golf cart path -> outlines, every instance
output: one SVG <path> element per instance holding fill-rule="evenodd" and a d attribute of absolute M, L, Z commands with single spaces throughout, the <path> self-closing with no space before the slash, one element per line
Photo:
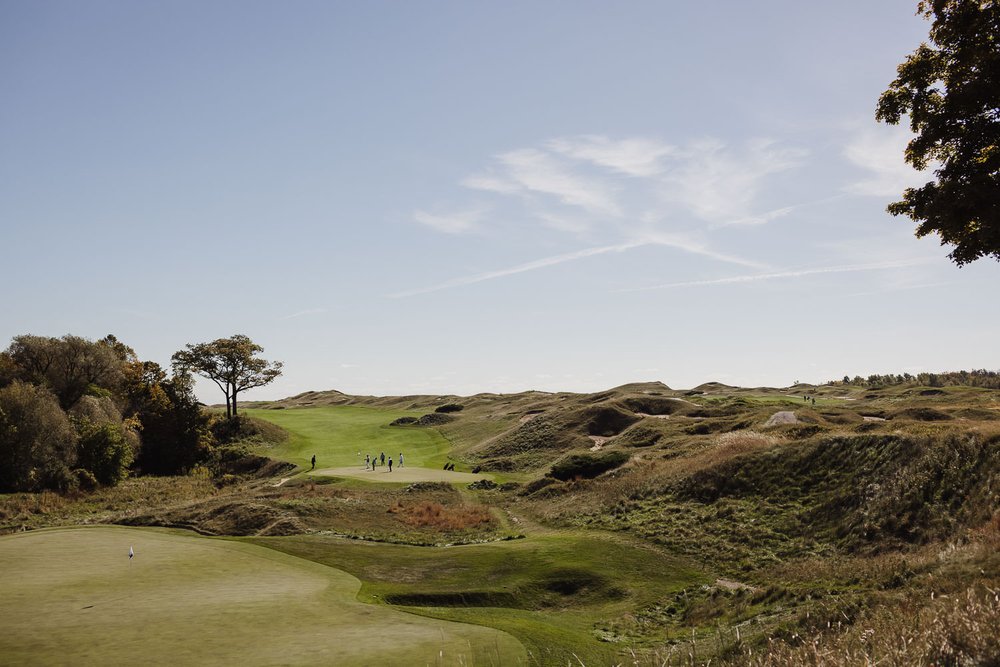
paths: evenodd
<path fill-rule="evenodd" d="M 380 467 L 375 471 L 353 466 L 349 467 L 325 468 L 308 472 L 307 474 L 350 478 L 382 483 L 444 482 L 469 483 L 488 478 L 485 475 L 417 467 L 396 467 L 390 473 L 386 467 Z"/>

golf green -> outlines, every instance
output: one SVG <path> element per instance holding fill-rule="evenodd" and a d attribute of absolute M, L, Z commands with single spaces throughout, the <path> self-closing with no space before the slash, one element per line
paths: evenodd
<path fill-rule="evenodd" d="M 10 664 L 35 665 L 177 664 L 304 665 L 424 665 L 525 664 L 526 649 L 510 635 L 490 628 L 418 617 L 383 606 L 357 602 L 360 580 L 340 570 L 243 542 L 202 537 L 176 531 L 115 527 L 39 530 L 0 538 L 0 569 L 4 584 L 0 604 L 0 661 Z"/>

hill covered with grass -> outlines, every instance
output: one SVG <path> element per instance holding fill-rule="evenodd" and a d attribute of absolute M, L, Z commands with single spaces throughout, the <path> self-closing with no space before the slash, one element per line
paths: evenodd
<path fill-rule="evenodd" d="M 0 523 L 8 530 L 90 522 L 190 528 L 207 535 L 232 536 L 348 572 L 361 581 L 359 600 L 436 618 L 483 625 L 504 631 L 523 644 L 528 664 L 804 664 L 988 664 L 1000 658 L 1000 646 L 981 637 L 1000 637 L 1000 555 L 1000 391 L 989 387 L 922 385 L 913 382 L 850 382 L 776 388 L 739 388 L 711 382 L 683 391 L 658 383 L 631 384 L 592 394 L 529 392 L 511 395 L 362 397 L 335 392 L 309 392 L 276 402 L 248 404 L 244 436 L 216 452 L 209 464 L 182 478 L 137 478 L 91 495 L 16 494 L 0 497 Z M 364 469 L 357 453 L 406 455 L 406 467 L 425 482 Z"/>

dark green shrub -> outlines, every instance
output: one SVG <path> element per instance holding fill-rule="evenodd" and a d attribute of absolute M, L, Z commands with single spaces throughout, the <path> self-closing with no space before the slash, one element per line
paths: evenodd
<path fill-rule="evenodd" d="M 415 422 L 414 426 L 432 426 L 444 424 L 455 420 L 455 418 L 448 414 L 436 413 L 430 413 L 422 416 Z"/>
<path fill-rule="evenodd" d="M 46 488 L 65 488 L 72 478 L 70 471 L 76 460 L 76 435 L 67 416 L 60 407 L 56 397 L 47 389 L 15 380 L 0 390 L 0 491 L 29 491 Z"/>
<path fill-rule="evenodd" d="M 415 424 L 417 421 L 416 417 L 409 416 L 405 416 L 396 419 L 390 423 L 390 426 L 403 426 Z"/>
<path fill-rule="evenodd" d="M 465 406 L 458 404 L 451 403 L 453 404 L 445 404 L 438 407 L 435 410 L 436 413 L 452 413 L 462 411 Z"/>
<path fill-rule="evenodd" d="M 71 471 L 74 479 L 71 484 L 75 489 L 87 492 L 95 490 L 99 484 L 93 473 L 88 470 L 82 468 L 78 468 Z"/>
<path fill-rule="evenodd" d="M 109 422 L 98 424 L 88 421 L 84 421 L 78 425 L 79 438 L 77 445 L 77 465 L 82 469 L 91 473 L 97 482 L 106 486 L 114 486 L 126 477 L 134 456 L 133 450 L 128 441 L 122 425 Z"/>

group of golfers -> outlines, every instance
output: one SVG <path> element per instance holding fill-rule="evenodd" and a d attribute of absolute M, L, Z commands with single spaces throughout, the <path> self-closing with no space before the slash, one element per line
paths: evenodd
<path fill-rule="evenodd" d="M 393 464 L 393 460 L 391 456 L 388 459 L 383 451 L 379 456 L 365 454 L 365 470 L 376 470 L 377 466 L 379 465 L 388 467 L 388 472 L 392 472 Z M 402 467 L 404 462 L 403 455 L 401 452 L 398 457 L 398 467 Z M 314 453 L 311 459 L 311 470 L 315 469 L 316 465 L 316 457 Z M 361 456 L 360 450 L 357 456 Z"/>
<path fill-rule="evenodd" d="M 370 470 L 374 471 L 378 465 L 384 466 L 388 466 L 388 472 L 392 472 L 393 466 L 393 459 L 390 455 L 388 459 L 383 451 L 379 456 L 365 454 L 365 470 Z M 403 455 L 401 452 L 398 457 L 398 467 L 403 467 Z"/>

